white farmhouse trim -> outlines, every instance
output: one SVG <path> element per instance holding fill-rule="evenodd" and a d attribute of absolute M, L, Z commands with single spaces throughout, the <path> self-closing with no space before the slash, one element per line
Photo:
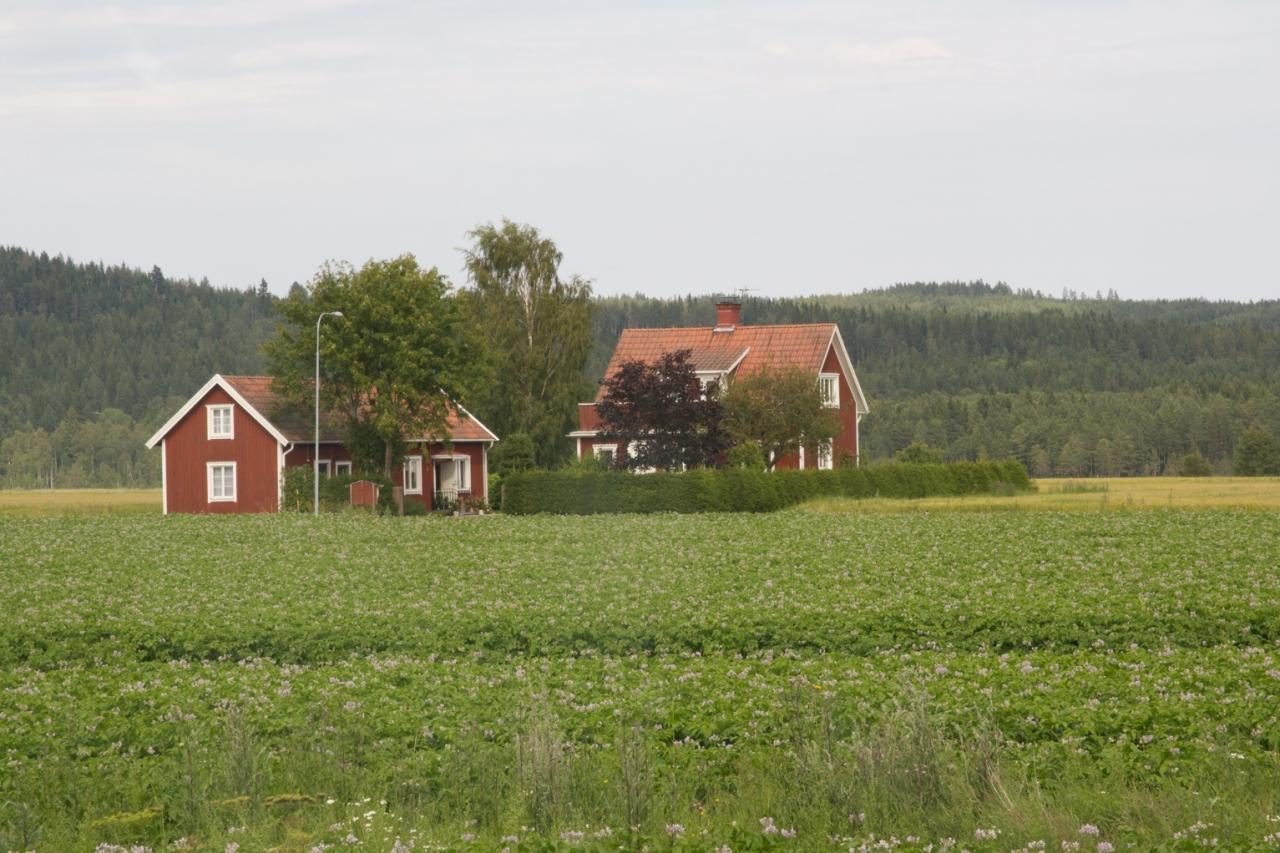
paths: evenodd
<path fill-rule="evenodd" d="M 481 458 L 483 493 L 487 504 L 489 495 L 488 491 L 489 487 L 489 481 L 487 464 L 488 446 L 485 445 L 481 447 L 482 453 L 482 460 Z"/>
<path fill-rule="evenodd" d="M 842 368 L 848 378 L 854 394 L 856 411 L 860 414 L 869 413 L 869 407 L 849 357 L 838 326 L 834 326 L 831 342 L 828 349 L 834 346 L 837 357 Z M 825 351 L 823 357 L 824 363 L 826 356 Z M 821 363 L 818 369 L 821 370 Z"/>
<path fill-rule="evenodd" d="M 282 512 L 283 496 L 283 483 L 286 464 L 286 458 L 289 452 L 293 451 L 293 445 L 291 442 L 287 448 L 283 445 L 277 444 L 277 512 Z"/>
<path fill-rule="evenodd" d="M 805 447 L 803 443 L 801 443 L 798 448 L 799 470 L 805 470 L 806 466 Z"/>
<path fill-rule="evenodd" d="M 213 388 L 218 387 L 223 390 L 279 443 L 288 444 L 288 439 L 259 412 L 228 382 L 220 374 L 216 374 L 182 406 L 144 445 L 149 449 L 154 448 Z"/>
<path fill-rule="evenodd" d="M 215 404 L 206 404 L 206 440 L 232 440 L 235 436 L 235 404 L 217 403 Z M 215 432 L 215 412 L 226 412 L 228 432 L 223 433 Z"/>
<path fill-rule="evenodd" d="M 423 459 L 422 454 L 405 456 L 402 468 L 402 479 L 405 495 L 421 495 L 423 491 Z M 416 477 L 416 486 L 411 490 L 408 484 L 410 468 L 415 469 Z"/>
<path fill-rule="evenodd" d="M 161 445 L 162 479 L 162 514 L 168 515 L 167 473 L 167 440 L 162 438 Z"/>
<path fill-rule="evenodd" d="M 822 392 L 823 400 L 823 405 L 827 408 L 833 408 L 837 409 L 841 406 L 840 383 L 840 373 L 819 372 L 818 376 L 819 380 L 819 387 Z M 825 384 L 830 381 L 831 393 L 827 395 Z"/>
<path fill-rule="evenodd" d="M 237 465 L 235 461 L 211 461 L 206 463 L 206 503 L 236 502 L 238 498 L 238 478 Z M 231 467 L 231 495 L 214 496 L 214 468 Z"/>

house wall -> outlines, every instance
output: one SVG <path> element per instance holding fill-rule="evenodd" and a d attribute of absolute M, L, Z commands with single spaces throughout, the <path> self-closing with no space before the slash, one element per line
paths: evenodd
<path fill-rule="evenodd" d="M 829 350 L 823 364 L 822 373 L 839 373 L 840 417 L 843 426 L 841 434 L 834 437 L 833 448 L 833 462 L 838 467 L 844 454 L 849 454 L 853 459 L 858 460 L 858 437 L 856 401 L 850 377 L 842 370 L 834 344 Z"/>
<path fill-rule="evenodd" d="M 255 419 L 233 401 L 223 389 L 215 387 L 165 436 L 162 447 L 165 470 L 165 505 L 169 513 L 206 513 L 215 514 L 278 511 L 278 443 Z M 207 466 L 208 462 L 236 462 L 236 501 L 208 502 L 208 479 Z M 207 404 L 230 404 L 234 405 L 233 424 L 234 439 L 211 439 L 207 437 Z"/>
<path fill-rule="evenodd" d="M 426 447 L 419 445 L 412 445 L 405 455 L 423 455 L 422 476 L 423 493 L 419 495 L 405 495 L 405 500 L 419 503 L 429 509 L 435 489 L 434 478 L 434 468 L 430 456 L 449 452 L 469 456 L 471 468 L 471 493 L 485 500 L 488 498 L 487 479 L 487 444 L 480 442 L 454 442 L 452 451 L 446 451 L 443 443 L 436 442 Z M 295 445 L 286 458 L 286 466 L 311 465 L 313 456 L 313 444 Z M 331 459 L 331 471 L 333 461 L 344 461 L 352 458 L 341 443 L 321 443 L 319 454 L 320 460 Z M 395 485 L 403 487 L 403 467 L 396 467 L 392 479 Z"/>

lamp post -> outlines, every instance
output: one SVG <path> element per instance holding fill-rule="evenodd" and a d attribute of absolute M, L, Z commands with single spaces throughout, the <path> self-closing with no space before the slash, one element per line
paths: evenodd
<path fill-rule="evenodd" d="M 314 503 L 313 514 L 318 517 L 319 513 L 319 455 L 320 433 L 319 421 L 320 413 L 320 329 L 322 320 L 327 316 L 342 317 L 343 313 L 339 311 L 322 312 L 317 318 L 316 327 L 315 372 L 315 424 L 313 458 Z"/>

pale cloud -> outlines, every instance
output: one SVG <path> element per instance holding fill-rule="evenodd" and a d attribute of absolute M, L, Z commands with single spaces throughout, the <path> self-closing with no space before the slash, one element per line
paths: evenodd
<path fill-rule="evenodd" d="M 849 289 L 917 278 L 981 277 L 1044 290 L 1118 288 L 1124 295 L 1203 293 L 1207 281 L 1262 295 L 1280 262 L 1268 245 L 1280 213 L 1280 113 L 1267 85 L 1280 77 L 1280 5 L 1255 2 L 1072 4 L 1040 0 L 904 1 L 705 0 L 660 4 L 629 0 L 439 2 L 326 0 L 113 1 L 0 0 L 0 113 L 5 131 L 0 167 L 0 230 L 11 243 L 88 258 L 104 257 L 240 285 L 265 277 L 278 289 L 308 277 L 325 257 L 359 260 L 410 250 L 455 276 L 463 272 L 456 248 L 475 224 L 505 216 L 534 223 L 561 243 L 568 268 L 595 278 L 601 291 L 675 293 L 744 285 L 770 293 Z"/>
<path fill-rule="evenodd" d="M 947 49 L 933 39 L 917 37 L 892 40 L 880 43 L 845 43 L 833 45 L 830 50 L 830 55 L 838 61 L 859 65 L 891 65 L 951 59 L 952 55 Z"/>

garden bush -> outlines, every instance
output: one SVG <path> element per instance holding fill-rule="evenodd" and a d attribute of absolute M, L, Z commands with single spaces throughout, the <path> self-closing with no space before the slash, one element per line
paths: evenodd
<path fill-rule="evenodd" d="M 638 475 L 619 471 L 603 471 L 578 468 L 555 471 L 536 471 L 514 474 L 504 479 L 503 511 L 514 514 L 546 513 L 576 515 L 603 513 L 700 512 L 769 512 L 821 497 L 870 497 L 915 498 L 989 493 L 1004 489 L 1029 490 L 1030 481 L 1021 463 L 1011 460 L 938 464 L 895 463 L 830 470 L 790 470 L 767 472 L 740 467 L 711 470 L 706 469 Z"/>

